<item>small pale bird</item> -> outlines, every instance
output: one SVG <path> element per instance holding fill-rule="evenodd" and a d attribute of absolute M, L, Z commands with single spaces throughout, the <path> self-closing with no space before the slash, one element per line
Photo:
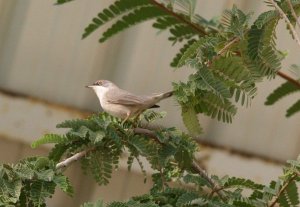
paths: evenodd
<path fill-rule="evenodd" d="M 134 117 L 137 118 L 141 113 L 147 109 L 159 107 L 157 103 L 163 99 L 167 98 L 173 95 L 172 91 L 164 93 L 161 93 L 153 95 L 143 96 L 135 95 L 125 90 L 121 89 L 113 83 L 107 80 L 99 80 L 92 84 L 93 85 L 85 86 L 93 89 L 97 96 L 100 102 L 102 109 L 113 116 L 118 117 L 123 119 L 123 123 L 130 118 Z"/>

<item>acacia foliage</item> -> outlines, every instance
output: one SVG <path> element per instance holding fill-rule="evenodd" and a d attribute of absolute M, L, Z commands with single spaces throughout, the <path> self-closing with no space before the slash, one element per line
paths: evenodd
<path fill-rule="evenodd" d="M 79 152 L 87 151 L 81 162 L 83 170 L 92 175 L 99 185 L 108 185 L 113 170 L 118 168 L 120 157 L 124 151 L 128 152 L 128 169 L 130 170 L 134 160 L 140 165 L 142 173 L 146 174 L 141 157 L 145 157 L 154 171 L 152 175 L 153 187 L 148 194 L 132 198 L 125 202 L 114 202 L 107 205 L 111 207 L 128 206 L 218 206 L 231 207 L 272 206 L 276 203 L 284 207 L 300 205 L 297 185 L 300 167 L 299 160 L 289 161 L 280 178 L 267 185 L 258 184 L 244 178 L 208 176 L 210 180 L 198 173 L 193 166 L 197 145 L 190 136 L 173 128 L 161 129 L 152 129 L 151 135 L 135 132 L 136 123 L 127 122 L 123 126 L 120 120 L 103 113 L 86 119 L 65 121 L 57 126 L 70 129 L 65 135 L 47 134 L 32 144 L 33 148 L 48 143 L 55 143 L 48 157 L 35 157 L 22 160 L 15 165 L 0 164 L 0 206 L 45 206 L 45 199 L 52 196 L 56 187 L 60 187 L 65 192 L 71 194 L 72 188 L 68 180 L 57 166 L 60 161 Z M 103 42 L 122 31 L 146 20 L 154 20 L 153 28 L 171 33 L 168 40 L 175 44 L 184 44 L 170 65 L 177 68 L 185 66 L 191 69 L 191 74 L 186 82 L 173 83 L 175 96 L 182 109 L 182 117 L 189 131 L 194 134 L 202 132 L 196 115 L 200 113 L 230 124 L 237 111 L 237 104 L 249 106 L 256 93 L 256 84 L 265 78 L 273 79 L 281 67 L 281 62 L 284 56 L 276 47 L 276 28 L 281 17 L 274 8 L 259 15 L 252 25 L 250 22 L 251 14 L 247 14 L 235 7 L 225 11 L 222 20 L 206 20 L 194 12 L 195 1 L 189 0 L 162 1 L 146 0 L 117 0 L 97 15 L 86 28 L 82 38 L 87 37 L 105 24 L 112 24 L 98 39 Z M 289 93 L 299 91 L 293 86 L 283 86 L 275 90 L 266 103 L 273 103 Z M 148 112 L 144 114 L 145 121 L 150 122 L 163 116 L 154 112 Z M 293 24 L 297 23 L 292 18 L 286 1 L 275 1 L 287 13 Z M 289 116 L 300 110 L 299 101 L 288 109 Z M 176 181 L 190 187 L 171 188 L 168 183 Z M 293 0 L 292 3 L 297 15 L 300 11 L 300 0 Z M 104 206 L 103 202 L 87 203 L 82 206 Z M 75 0 L 57 0 L 57 4 L 64 4 Z"/>
<path fill-rule="evenodd" d="M 265 78 L 273 79 L 281 68 L 281 62 L 285 55 L 276 48 L 276 29 L 281 17 L 275 8 L 260 14 L 253 23 L 251 12 L 246 14 L 235 6 L 229 10 L 225 10 L 221 19 L 207 20 L 195 13 L 195 0 L 177 0 L 173 1 L 165 0 L 158 1 L 152 0 L 117 0 L 94 17 L 83 33 L 83 38 L 88 36 L 104 25 L 110 25 L 102 34 L 99 41 L 103 42 L 122 31 L 135 25 L 150 20 L 155 22 L 151 25 L 160 31 L 167 31 L 169 35 L 168 40 L 175 44 L 182 44 L 183 46 L 171 62 L 171 67 L 180 68 L 185 66 L 191 69 L 191 74 L 186 82 L 173 82 L 174 92 L 176 99 L 181 107 L 183 120 L 188 130 L 193 134 L 198 134 L 202 132 L 197 115 L 202 114 L 226 123 L 231 123 L 237 111 L 237 104 L 248 107 L 257 92 L 256 84 Z M 277 1 L 278 5 L 287 13 L 292 23 L 296 25 L 286 1 Z M 287 116 L 291 116 L 299 110 L 299 101 L 288 109 Z M 292 4 L 297 15 L 300 11 L 300 0 L 292 0 Z M 189 120 L 185 117 L 194 117 Z M 297 86 L 296 91 L 300 90 Z"/>

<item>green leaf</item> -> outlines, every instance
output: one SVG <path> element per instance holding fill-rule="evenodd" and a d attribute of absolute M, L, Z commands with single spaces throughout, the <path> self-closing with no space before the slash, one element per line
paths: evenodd
<path fill-rule="evenodd" d="M 182 106 L 182 118 L 185 125 L 189 132 L 193 135 L 198 135 L 202 133 L 202 129 L 199 123 L 199 122 L 196 111 L 194 109 L 192 106 Z"/>
<path fill-rule="evenodd" d="M 286 117 L 289 117 L 293 115 L 298 112 L 300 112 L 300 100 L 299 100 L 294 104 L 287 110 Z"/>
<path fill-rule="evenodd" d="M 300 91 L 298 86 L 288 81 L 287 81 L 273 91 L 267 98 L 265 105 L 271 105 L 278 101 L 285 96 L 286 96 L 297 91 Z"/>
<path fill-rule="evenodd" d="M 146 7 L 141 7 L 137 9 L 126 15 L 122 16 L 122 18 L 121 19 L 116 21 L 113 25 L 102 34 L 102 36 L 99 41 L 102 42 L 106 41 L 107 39 L 120 32 L 132 26 L 142 22 L 148 20 L 162 16 L 166 16 L 167 14 L 166 13 L 155 6 L 144 6 Z"/>
<path fill-rule="evenodd" d="M 186 49 L 184 53 L 181 57 L 178 63 L 178 67 L 180 67 L 186 64 L 189 64 L 189 60 L 194 59 L 199 63 L 201 62 L 205 62 L 203 60 L 203 57 L 208 55 L 209 53 L 211 57 L 208 58 L 210 59 L 213 57 L 212 56 L 216 55 L 216 53 L 215 49 L 217 44 L 219 43 L 220 39 L 219 37 L 211 36 L 204 36 L 206 37 L 201 37 L 198 41 L 194 42 Z"/>
<path fill-rule="evenodd" d="M 30 197 L 32 201 L 35 206 L 43 206 L 45 203 L 45 199 L 53 195 L 55 190 L 55 186 L 56 186 L 53 182 L 49 182 L 41 181 L 38 180 L 38 181 L 33 182 L 30 188 Z"/>
<path fill-rule="evenodd" d="M 261 14 L 254 23 L 248 33 L 248 42 L 247 53 L 251 60 L 252 68 L 254 73 L 258 74 L 260 76 L 266 76 L 269 78 L 274 78 L 278 70 L 281 69 L 281 60 L 283 57 L 280 53 L 275 47 L 276 42 L 275 41 L 276 36 L 275 35 L 275 30 L 278 23 L 280 17 L 276 11 L 269 11 Z"/>
<path fill-rule="evenodd" d="M 10 203 L 16 203 L 18 200 L 21 193 L 22 183 L 23 182 L 19 179 L 12 180 L 6 179 L 0 177 L 0 202 L 9 204 Z"/>
<path fill-rule="evenodd" d="M 237 108 L 229 101 L 227 99 L 223 100 L 219 97 L 213 94 L 209 93 L 208 93 L 203 96 L 199 102 L 195 107 L 196 111 L 200 113 L 203 113 L 212 118 L 217 118 L 218 121 L 222 121 L 227 123 L 231 123 L 234 115 L 236 114 L 237 110 Z"/>
<path fill-rule="evenodd" d="M 74 190 L 69 180 L 66 176 L 62 175 L 56 175 L 53 180 L 54 183 L 64 192 L 71 196 L 73 195 L 74 191 Z"/>
<path fill-rule="evenodd" d="M 89 202 L 85 203 L 82 205 L 80 206 L 83 207 L 104 207 L 104 205 L 102 201 L 100 200 L 99 200 L 94 203 Z"/>
<path fill-rule="evenodd" d="M 281 206 L 286 207 L 295 206 L 299 206 L 299 200 L 298 189 L 296 184 L 295 181 L 293 181 L 289 183 L 287 187 L 284 191 L 284 192 L 280 194 L 278 201 L 280 205 Z"/>
<path fill-rule="evenodd" d="M 156 121 L 156 120 L 164 118 L 166 116 L 166 112 L 156 112 L 152 110 L 147 110 L 142 114 L 143 116 L 143 117 L 148 123 Z"/>
<path fill-rule="evenodd" d="M 73 1 L 75 0 L 57 0 L 56 6 L 57 5 L 59 5 Z"/>
<path fill-rule="evenodd" d="M 201 68 L 199 69 L 198 69 L 197 73 L 190 76 L 190 81 L 192 81 L 196 83 L 196 87 L 200 90 L 207 91 L 214 93 L 214 94 L 222 99 L 229 98 L 231 97 L 231 94 L 227 86 L 220 80 L 213 75 L 212 71 L 206 68 Z"/>
<path fill-rule="evenodd" d="M 225 177 L 223 187 L 225 188 L 229 188 L 238 187 L 247 188 L 255 190 L 262 190 L 264 186 L 265 185 L 258 184 L 253 182 L 252 180 L 240 178 L 234 177 L 229 177 L 231 178 Z"/>
<path fill-rule="evenodd" d="M 193 175 L 192 174 L 189 174 L 185 175 L 183 179 L 185 183 L 192 183 L 197 185 L 198 186 L 202 186 L 200 187 L 205 186 L 212 187 L 210 183 L 205 179 L 197 174 Z"/>
<path fill-rule="evenodd" d="M 171 67 L 178 67 L 179 62 L 185 52 L 190 46 L 192 44 L 197 40 L 194 39 L 189 40 L 186 44 L 183 45 L 183 46 L 176 55 L 173 59 L 171 63 L 170 64 Z"/>
<path fill-rule="evenodd" d="M 116 1 L 107 8 L 106 8 L 95 17 L 91 23 L 85 28 L 85 32 L 83 33 L 82 38 L 84 38 L 88 36 L 97 29 L 103 25 L 111 20 L 116 19 L 117 17 L 142 7 L 151 5 L 148 0 L 120 0 Z"/>
<path fill-rule="evenodd" d="M 186 206 L 190 205 L 193 201 L 199 198 L 199 195 L 197 193 L 193 192 L 188 192 L 184 194 L 179 197 L 176 203 L 176 207 Z"/>
<path fill-rule="evenodd" d="M 65 137 L 55 134 L 47 134 L 43 136 L 39 139 L 33 142 L 31 145 L 32 148 L 36 148 L 41 145 L 45 144 L 54 143 L 58 143 L 63 142 L 65 141 Z"/>

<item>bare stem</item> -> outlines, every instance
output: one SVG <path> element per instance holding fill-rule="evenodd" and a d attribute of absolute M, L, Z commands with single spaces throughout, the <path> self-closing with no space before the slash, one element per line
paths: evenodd
<path fill-rule="evenodd" d="M 290 8 L 292 14 L 299 28 L 300 28 L 300 21 L 299 21 L 294 9 L 292 4 L 290 0 L 287 0 L 287 2 Z"/>
<path fill-rule="evenodd" d="M 227 50 L 235 43 L 239 41 L 241 39 L 238 37 L 236 37 L 234 38 L 223 47 L 217 54 L 218 56 L 223 54 Z"/>
<path fill-rule="evenodd" d="M 153 0 L 149 0 L 152 4 L 158 7 L 168 14 L 169 14 L 176 18 L 182 22 L 190 26 L 196 31 L 200 34 L 203 35 L 207 35 L 207 32 L 202 28 L 197 25 L 186 19 L 182 16 L 165 7 L 163 4 L 156 2 L 158 1 Z"/>
<path fill-rule="evenodd" d="M 83 157 L 88 153 L 95 150 L 94 148 L 90 148 L 92 149 L 88 149 L 77 153 L 61 162 L 59 162 L 56 166 L 56 168 L 57 170 L 62 168 L 67 167 L 74 162 L 82 158 Z"/>
<path fill-rule="evenodd" d="M 154 5 L 158 7 L 167 13 L 173 16 L 184 23 L 191 26 L 191 27 L 202 35 L 207 35 L 207 32 L 203 29 L 197 25 L 188 20 L 174 12 L 165 7 L 164 5 L 154 0 L 150 0 L 150 2 Z M 236 37 L 233 39 L 221 49 L 218 53 L 218 55 L 221 55 L 229 49 L 232 45 L 240 40 L 238 37 Z M 296 80 L 281 72 L 278 72 L 277 74 L 284 79 L 291 82 L 299 87 L 300 87 L 300 83 Z M 300 47 L 300 41 L 294 28 L 292 31 L 293 31 L 293 35 Z M 278 8 L 282 11 L 284 16 L 287 18 L 283 11 L 279 8 L 277 4 L 272 0 L 271 2 L 274 3 L 273 5 Z M 293 27 L 288 19 L 287 19 L 291 26 Z M 296 36 L 294 34 L 295 32 Z"/>
<path fill-rule="evenodd" d="M 282 187 L 279 191 L 275 197 L 275 198 L 271 203 L 269 206 L 270 207 L 274 207 L 278 201 L 278 200 L 281 195 L 286 189 L 292 181 L 293 181 L 297 178 L 297 174 L 294 174 Z"/>
<path fill-rule="evenodd" d="M 286 22 L 288 25 L 292 33 L 294 38 L 299 46 L 300 48 L 300 40 L 298 35 L 295 29 L 291 23 L 287 16 L 283 11 L 277 4 L 274 0 L 270 0 L 271 3 L 279 13 Z"/>
<path fill-rule="evenodd" d="M 284 73 L 283 73 L 279 71 L 277 74 L 284 79 L 285 79 L 290 82 L 294 84 L 300 88 L 300 82 L 292 78 Z"/>

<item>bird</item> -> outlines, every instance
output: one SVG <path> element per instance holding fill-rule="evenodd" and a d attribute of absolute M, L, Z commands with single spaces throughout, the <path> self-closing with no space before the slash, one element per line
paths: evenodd
<path fill-rule="evenodd" d="M 87 88 L 91 88 L 96 94 L 99 100 L 101 106 L 104 111 L 113 116 L 123 119 L 122 124 L 130 118 L 138 118 L 141 113 L 150 108 L 155 108 L 160 107 L 156 104 L 162 100 L 172 96 L 174 91 L 172 91 L 150 95 L 136 95 L 132 93 L 122 89 L 112 82 L 108 80 L 97 80 L 91 85 L 86 86 Z"/>

